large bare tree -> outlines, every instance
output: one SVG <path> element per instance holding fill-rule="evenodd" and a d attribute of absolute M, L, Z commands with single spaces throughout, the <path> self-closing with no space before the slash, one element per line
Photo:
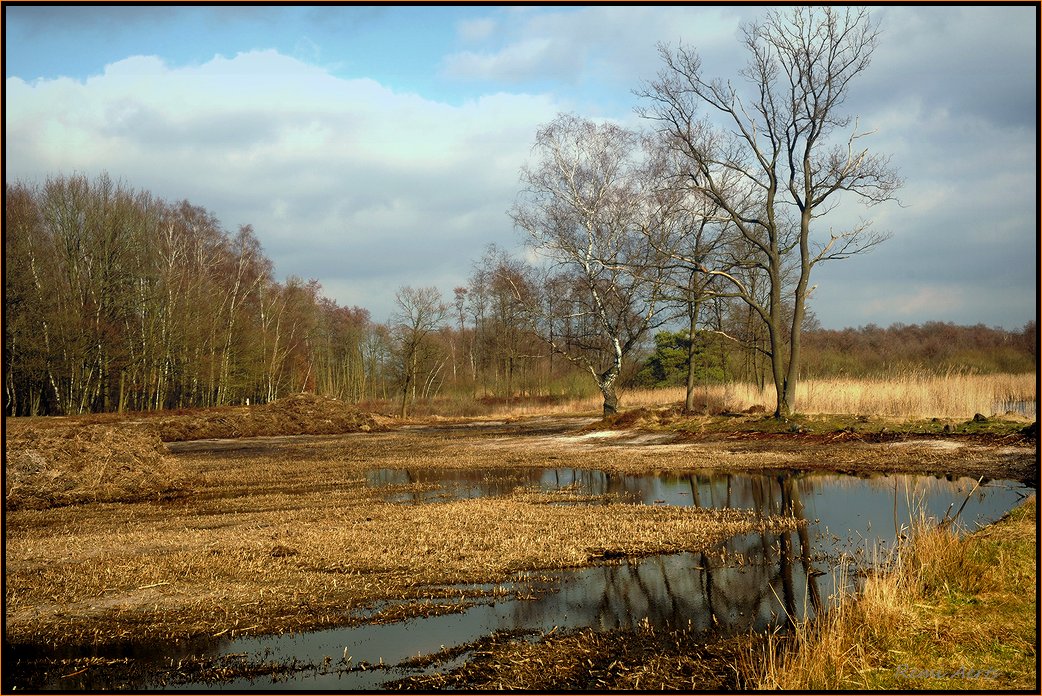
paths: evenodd
<path fill-rule="evenodd" d="M 662 317 L 661 278 L 646 270 L 660 267 L 653 258 L 657 253 L 642 232 L 650 224 L 648 196 L 655 186 L 648 180 L 645 154 L 639 134 L 609 123 L 601 124 L 564 113 L 538 131 L 534 148 L 535 162 L 522 168 L 523 189 L 510 213 L 517 227 L 528 233 L 530 246 L 553 261 L 559 286 L 571 289 L 566 295 L 555 297 L 555 314 L 543 317 L 544 336 L 553 350 L 592 374 L 604 398 L 603 411 L 607 416 L 618 411 L 617 382 L 627 355 Z"/>
<path fill-rule="evenodd" d="M 776 417 L 793 413 L 800 362 L 800 338 L 813 269 L 819 262 L 844 258 L 869 250 L 886 238 L 864 221 L 838 231 L 829 226 L 823 235 L 818 220 L 834 209 L 843 193 L 850 193 L 869 206 L 893 199 L 900 182 L 886 157 L 870 153 L 861 143 L 869 133 L 842 109 L 854 79 L 868 68 L 880 31 L 864 9 L 847 7 L 799 7 L 769 12 L 764 20 L 742 28 L 750 63 L 740 72 L 745 86 L 703 76 L 698 52 L 689 47 L 658 47 L 665 66 L 656 78 L 637 93 L 646 100 L 638 111 L 653 121 L 686 161 L 686 175 L 693 189 L 710 200 L 736 235 L 727 266 L 705 267 L 702 271 L 728 280 L 735 295 L 746 301 L 767 326 L 772 373 L 777 395 Z M 749 270 L 766 279 L 767 302 L 758 299 L 746 280 Z M 794 282 L 785 282 L 787 264 L 794 268 Z"/>

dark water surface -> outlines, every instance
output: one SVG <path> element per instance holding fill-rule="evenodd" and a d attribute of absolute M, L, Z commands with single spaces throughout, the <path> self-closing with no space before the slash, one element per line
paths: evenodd
<path fill-rule="evenodd" d="M 211 684 L 176 685 L 170 688 L 247 690 L 375 689 L 388 680 L 423 672 L 419 669 L 393 668 L 402 660 L 475 641 L 495 631 L 531 631 L 533 636 L 555 630 L 592 627 L 596 629 L 629 628 L 645 622 L 657 628 L 683 628 L 722 633 L 762 630 L 811 613 L 853 575 L 840 569 L 863 568 L 884 553 L 921 513 L 939 519 L 956 517 L 965 530 L 993 522 L 1033 491 L 1021 483 L 899 475 L 864 478 L 834 474 L 617 475 L 595 470 L 553 468 L 479 471 L 377 469 L 367 473 L 367 486 L 387 489 L 388 500 L 418 503 L 449 499 L 510 494 L 517 487 L 548 491 L 568 489 L 591 495 L 609 495 L 647 504 L 749 509 L 765 514 L 792 514 L 808 522 L 799 532 L 743 534 L 706 553 L 669 554 L 576 570 L 533 573 L 531 579 L 518 586 L 528 599 L 519 599 L 513 590 L 503 599 L 481 603 L 456 613 L 391 624 L 367 625 L 288 636 L 212 640 L 201 644 L 128 648 L 121 653 L 165 668 L 187 654 L 244 655 L 250 659 L 310 663 L 320 668 L 300 671 L 274 681 L 270 676 Z M 31 688 L 79 689 L 106 688 L 85 677 L 31 684 Z M 132 688 L 158 688 L 145 681 Z M 357 669 L 364 661 L 375 668 Z"/>

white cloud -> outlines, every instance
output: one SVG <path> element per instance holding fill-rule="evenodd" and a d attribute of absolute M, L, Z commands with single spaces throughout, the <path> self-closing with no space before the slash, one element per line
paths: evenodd
<path fill-rule="evenodd" d="M 483 40 L 491 36 L 495 31 L 497 27 L 497 22 L 489 18 L 481 18 L 477 19 L 460 21 L 457 25 L 457 33 L 461 39 L 470 42 L 474 42 Z"/>
<path fill-rule="evenodd" d="M 156 57 L 133 57 L 108 66 L 104 73 L 82 82 L 64 79 L 28 83 L 16 78 L 7 79 L 6 125 L 8 178 L 35 181 L 60 173 L 108 174 L 171 201 L 186 198 L 213 211 L 228 230 L 251 222 L 280 273 L 319 278 L 329 288 L 353 288 L 353 276 L 378 284 L 381 271 L 396 277 L 383 283 L 398 285 L 403 275 L 422 285 L 452 261 L 463 280 L 469 272 L 469 253 L 492 241 L 509 244 L 515 239 L 506 212 L 516 194 L 518 174 L 538 125 L 552 118 L 558 107 L 546 96 L 499 93 L 454 106 L 394 91 L 368 79 L 343 79 L 272 50 L 221 57 L 193 67 L 169 67 Z M 339 302 L 369 306 L 379 319 L 380 301 L 372 297 L 338 296 Z"/>
<path fill-rule="evenodd" d="M 741 20 L 754 14 L 747 9 L 734 7 L 685 7 L 593 6 L 542 11 L 537 13 L 512 13 L 510 21 L 499 22 L 483 39 L 498 39 L 498 45 L 481 52 L 467 50 L 446 56 L 442 70 L 448 76 L 460 79 L 499 80 L 512 83 L 553 79 L 572 85 L 588 79 L 613 82 L 633 89 L 641 79 L 652 78 L 659 66 L 655 45 L 660 41 L 676 43 L 681 40 L 696 45 L 706 57 L 709 68 L 716 68 L 721 53 L 733 54 L 736 31 Z"/>
<path fill-rule="evenodd" d="M 536 37 L 513 43 L 501 50 L 481 53 L 466 51 L 447 57 L 444 70 L 451 76 L 462 76 L 472 79 L 497 80 L 514 83 L 542 75 L 555 75 L 565 78 L 572 73 L 579 63 L 576 53 L 569 46 L 564 46 L 545 37 Z"/>

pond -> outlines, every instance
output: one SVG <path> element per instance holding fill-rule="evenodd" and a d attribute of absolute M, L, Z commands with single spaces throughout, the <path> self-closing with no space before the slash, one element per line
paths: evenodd
<path fill-rule="evenodd" d="M 530 573 L 496 600 L 489 599 L 458 612 L 388 624 L 369 624 L 297 635 L 227 639 L 166 646 L 127 646 L 102 657 L 128 658 L 154 665 L 157 672 L 195 654 L 253 663 L 277 662 L 297 665 L 274 680 L 271 675 L 223 682 L 178 684 L 170 688 L 197 690 L 376 689 L 389 680 L 422 673 L 427 667 L 401 665 L 403 661 L 476 641 L 496 631 L 518 632 L 535 638 L 555 630 L 631 628 L 641 623 L 660 628 L 688 628 L 718 634 L 762 630 L 810 615 L 843 583 L 884 553 L 920 514 L 954 520 L 966 530 L 995 521 L 1033 491 L 1019 482 L 895 475 L 864 478 L 835 474 L 786 473 L 754 474 L 626 475 L 572 468 L 518 468 L 481 471 L 377 469 L 367 472 L 365 483 L 395 502 L 425 503 L 464 497 L 506 495 L 517 489 L 552 491 L 566 489 L 584 494 L 615 497 L 644 504 L 742 508 L 765 514 L 791 514 L 808 521 L 798 532 L 744 534 L 706 552 L 663 555 L 636 560 L 619 559 L 590 569 Z M 34 682 L 31 687 L 82 690 L 112 686 L 83 678 Z M 464 653 L 436 668 L 449 670 L 468 656 Z M 143 678 L 129 688 L 163 688 Z"/>

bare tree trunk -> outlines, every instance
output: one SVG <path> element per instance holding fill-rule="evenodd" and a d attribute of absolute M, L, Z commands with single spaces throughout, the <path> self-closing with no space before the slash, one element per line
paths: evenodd
<path fill-rule="evenodd" d="M 689 319 L 688 336 L 689 342 L 687 360 L 687 373 L 685 406 L 684 410 L 685 414 L 692 414 L 695 410 L 696 373 L 695 352 L 695 343 L 697 335 L 697 319 L 699 311 L 699 303 L 693 296 L 689 298 L 688 307 Z"/>
<path fill-rule="evenodd" d="M 405 377 L 402 390 L 402 396 L 399 415 L 403 420 L 407 414 L 407 407 L 409 391 L 413 378 L 413 374 L 411 370 L 409 370 Z"/>
<path fill-rule="evenodd" d="M 603 397 L 603 416 L 606 417 L 618 413 L 619 405 L 619 399 L 616 387 L 619 370 L 618 365 L 613 365 L 609 370 L 597 376 L 598 384 Z"/>

